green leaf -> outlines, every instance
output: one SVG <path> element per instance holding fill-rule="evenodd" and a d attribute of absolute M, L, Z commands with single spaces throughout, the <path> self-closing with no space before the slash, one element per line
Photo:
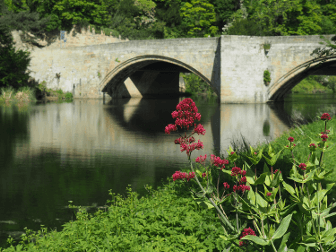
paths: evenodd
<path fill-rule="evenodd" d="M 251 241 L 262 246 L 266 246 L 270 244 L 270 241 L 259 237 L 257 236 L 248 235 L 240 239 L 242 240 L 246 240 Z"/>
<path fill-rule="evenodd" d="M 286 191 L 290 193 L 292 196 L 296 196 L 295 193 L 295 191 L 293 187 L 288 184 L 284 181 L 282 183 Z"/>
<path fill-rule="evenodd" d="M 288 228 L 291 221 L 292 215 L 293 214 L 291 214 L 287 216 L 281 221 L 280 225 L 276 231 L 275 231 L 273 236 L 272 237 L 273 241 L 274 240 L 281 238 L 286 232 Z"/>
<path fill-rule="evenodd" d="M 254 195 L 256 195 L 256 204 L 264 208 L 268 207 L 267 206 L 267 201 L 264 200 L 262 196 L 261 198 L 261 196 L 258 192 Z"/>
<path fill-rule="evenodd" d="M 260 175 L 255 182 L 254 185 L 264 184 L 265 180 L 265 179 L 267 175 L 268 174 L 264 173 Z"/>
<path fill-rule="evenodd" d="M 278 250 L 278 252 L 286 252 L 287 250 L 287 246 L 286 244 L 288 240 L 291 233 L 289 232 L 285 234 L 282 239 L 280 246 Z"/>

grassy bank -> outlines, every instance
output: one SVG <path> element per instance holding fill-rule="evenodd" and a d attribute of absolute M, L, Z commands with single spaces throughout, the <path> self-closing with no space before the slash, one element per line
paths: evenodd
<path fill-rule="evenodd" d="M 73 97 L 72 92 L 68 92 L 64 93 L 61 89 L 57 90 L 47 89 L 44 84 L 40 84 L 32 87 L 24 87 L 17 89 L 11 87 L 5 88 L 0 88 L 0 104 L 20 104 L 34 102 L 38 100 L 59 100 L 72 101 Z"/>
<path fill-rule="evenodd" d="M 34 89 L 29 87 L 24 87 L 17 90 L 11 87 L 7 88 L 1 88 L 0 93 L 0 104 L 3 103 L 25 103 L 32 102 L 36 101 Z"/>
<path fill-rule="evenodd" d="M 332 76 L 309 76 L 303 80 L 292 89 L 293 94 L 294 93 L 304 94 L 327 93 L 332 93 L 335 91 L 335 87 L 336 77 Z"/>
<path fill-rule="evenodd" d="M 110 193 L 111 200 L 95 214 L 88 214 L 84 208 L 71 207 L 77 211 L 77 220 L 65 224 L 63 230 L 58 232 L 54 231 L 47 232 L 43 227 L 38 233 L 28 232 L 23 238 L 19 245 L 12 246 L 0 251 L 47 251 L 224 251 L 224 240 L 219 237 L 224 233 L 214 209 L 206 210 L 195 203 L 190 195 L 189 188 L 196 188 L 194 181 L 186 182 L 173 182 L 170 178 L 167 184 L 156 190 L 147 187 L 148 194 L 140 199 L 137 194 L 129 189 L 127 199 Z M 293 136 L 296 147 L 293 152 L 296 160 L 300 162 L 306 162 L 309 153 L 308 146 L 311 142 L 311 138 L 316 139 L 316 135 L 324 129 L 324 122 L 316 121 L 310 124 L 294 128 L 284 134 L 270 144 L 278 151 L 288 144 L 288 137 Z M 278 160 L 273 169 L 280 169 L 285 180 L 292 166 L 291 159 L 291 154 L 289 150 L 284 150 Z M 328 142 L 330 147 L 324 158 L 325 165 L 334 169 L 333 173 L 329 175 L 328 179 L 333 181 L 336 175 L 335 166 L 336 150 L 332 142 L 332 133 Z M 328 121 L 328 127 L 336 128 L 336 120 Z"/>

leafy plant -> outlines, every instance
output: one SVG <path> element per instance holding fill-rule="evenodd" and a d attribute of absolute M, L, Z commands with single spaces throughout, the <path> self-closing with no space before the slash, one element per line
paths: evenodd
<path fill-rule="evenodd" d="M 263 77 L 264 83 L 266 86 L 268 86 L 271 80 L 270 73 L 267 69 L 264 71 Z"/>
<path fill-rule="evenodd" d="M 186 182 L 195 180 L 199 191 L 193 190 L 193 197 L 198 204 L 217 211 L 223 228 L 223 233 L 221 237 L 225 242 L 227 251 L 233 248 L 239 251 L 328 251 L 336 249 L 335 238 L 336 230 L 329 219 L 336 214 L 330 211 L 335 207 L 336 203 L 328 203 L 327 195 L 335 183 L 324 183 L 325 179 L 333 170 L 324 165 L 324 155 L 331 150 L 332 129 L 327 129 L 327 123 L 332 119 L 328 113 L 324 113 L 320 118 L 324 123 L 323 131 L 319 134 L 317 139 L 312 139 L 308 147 L 309 153 L 307 162 L 296 158 L 293 150 L 297 147 L 293 137 L 288 137 L 287 144 L 277 153 L 270 144 L 267 150 L 250 148 L 250 153 L 241 156 L 230 147 L 227 160 L 211 154 L 211 162 L 209 166 L 205 165 L 206 155 L 197 157 L 195 169 L 190 157 L 192 151 L 203 148 L 203 143 L 194 139 L 193 134 L 205 134 L 203 126 L 194 122 L 201 117 L 193 101 L 188 98 L 179 103 L 172 115 L 175 120 L 175 124 L 169 124 L 164 130 L 168 134 L 174 131 L 185 130 L 194 127 L 191 134 L 182 136 L 176 139 L 175 143 L 180 144 L 181 152 L 186 152 L 190 166 L 192 172 L 186 173 L 177 171 L 173 176 L 174 180 Z M 283 152 L 288 150 L 292 158 L 292 168 L 289 174 L 289 181 L 285 181 L 280 170 L 272 170 Z M 227 179 L 221 187 L 220 178 L 221 174 Z M 264 165 L 261 173 L 257 171 L 259 163 Z M 240 160 L 244 161 L 240 169 L 236 164 Z M 214 174 L 218 173 L 218 181 L 214 180 Z"/>

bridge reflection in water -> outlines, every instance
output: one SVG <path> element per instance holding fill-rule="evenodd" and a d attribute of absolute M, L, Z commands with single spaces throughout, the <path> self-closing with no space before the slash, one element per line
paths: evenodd
<path fill-rule="evenodd" d="M 101 100 L 76 100 L 72 103 L 52 104 L 34 107 L 34 111 L 29 118 L 29 140 L 26 144 L 16 151 L 16 158 L 22 159 L 26 156 L 40 155 L 47 150 L 60 153 L 61 163 L 65 164 L 69 160 L 81 160 L 95 166 L 94 162 L 104 159 L 104 165 L 107 170 L 113 170 L 111 184 L 117 184 L 123 188 L 130 184 L 136 189 L 143 187 L 143 183 L 149 183 L 154 184 L 159 180 L 186 165 L 187 161 L 186 154 L 180 153 L 179 146 L 174 144 L 174 139 L 179 136 L 175 134 L 168 135 L 164 134 L 164 127 L 173 121 L 171 114 L 179 100 L 150 100 L 140 99 L 117 100 L 106 104 Z M 260 142 L 270 141 L 289 128 L 267 104 L 231 104 L 222 105 L 214 104 L 212 105 L 199 105 L 199 111 L 202 115 L 202 121 L 207 133 L 199 137 L 204 143 L 204 149 L 193 153 L 191 158 L 195 158 L 199 155 L 211 154 L 215 148 L 224 154 L 232 141 L 239 141 L 243 135 L 252 146 Z"/>

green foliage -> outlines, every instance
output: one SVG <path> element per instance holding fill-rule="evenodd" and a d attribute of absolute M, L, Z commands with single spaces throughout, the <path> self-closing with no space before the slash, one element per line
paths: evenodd
<path fill-rule="evenodd" d="M 36 11 L 40 14 L 42 18 L 48 18 L 49 20 L 47 27 L 47 31 L 51 31 L 57 29 L 59 30 L 64 29 L 69 30 L 75 24 L 85 21 L 91 24 L 98 25 L 104 25 L 107 20 L 107 14 L 105 2 L 106 1 L 98 0 L 91 1 L 87 0 L 83 0 L 79 1 L 75 0 L 52 0 L 48 1 L 38 0 L 31 0 L 32 4 L 36 7 Z"/>
<path fill-rule="evenodd" d="M 205 94 L 208 96 L 210 96 L 214 94 L 214 92 L 210 85 L 203 80 L 198 76 L 197 75 L 192 73 L 188 74 L 185 74 L 181 73 L 181 75 L 183 78 L 185 82 L 186 92 L 191 94 L 194 95 Z"/>
<path fill-rule="evenodd" d="M 201 162 L 202 155 L 194 166 L 189 153 L 187 155 L 191 170 L 194 174 L 191 186 L 192 196 L 197 203 L 210 211 L 216 210 L 220 219 L 223 229 L 223 233 L 220 237 L 225 241 L 225 248 L 229 251 L 234 246 L 239 247 L 240 251 L 305 251 L 309 252 L 322 251 L 331 251 L 335 249 L 336 229 L 333 225 L 336 213 L 331 211 L 336 207 L 336 203 L 328 201 L 328 194 L 335 184 L 327 181 L 335 170 L 335 153 L 334 148 L 335 144 L 332 126 L 336 126 L 333 121 L 329 122 L 330 115 L 325 113 L 318 123 L 313 124 L 315 132 L 304 131 L 304 127 L 295 129 L 296 133 L 290 132 L 290 137 L 283 138 L 280 146 L 274 147 L 275 143 L 255 149 L 251 146 L 249 151 L 240 153 L 229 147 L 227 159 L 212 156 L 209 166 Z M 173 176 L 177 180 L 182 179 L 181 183 L 188 183 L 186 179 L 179 178 L 177 171 Z M 283 157 L 288 155 L 287 162 L 284 166 Z M 194 132 L 184 138 L 190 139 Z M 187 144 L 180 139 L 182 146 Z M 225 167 L 221 165 L 225 162 Z M 233 185 L 233 190 L 229 187 Z"/>
<path fill-rule="evenodd" d="M 268 86 L 271 80 L 270 73 L 267 69 L 264 71 L 263 77 L 264 83 L 266 86 Z"/>
<path fill-rule="evenodd" d="M 292 1 L 272 0 L 266 0 L 258 1 L 248 0 L 244 2 L 248 15 L 244 22 L 238 13 L 240 10 L 236 11 L 232 16 L 233 21 L 230 35 L 281 35 L 302 35 L 325 34 L 331 34 L 335 33 L 335 27 L 336 21 L 334 11 L 336 2 L 333 0 L 329 2 L 319 1 L 293 0 Z M 251 27 L 247 26 L 251 22 Z"/>
<path fill-rule="evenodd" d="M 189 37 L 202 37 L 215 36 L 218 30 L 218 28 L 212 25 L 216 20 L 216 15 L 214 10 L 214 6 L 205 0 L 191 0 L 191 2 L 184 2 L 180 10 L 180 12 L 182 19 L 182 26 L 186 32 Z"/>
<path fill-rule="evenodd" d="M 22 237 L 21 243 L 0 251 L 9 252 L 19 248 L 23 251 L 59 251 L 60 247 L 64 251 L 179 251 L 223 251 L 224 243 L 219 237 L 222 231 L 221 227 L 217 222 L 217 217 L 214 212 L 209 212 L 201 208 L 191 199 L 187 189 L 183 184 L 170 183 L 155 191 L 147 186 L 148 194 L 141 198 L 129 188 L 127 199 L 110 192 L 111 198 L 109 206 L 103 208 L 94 214 L 88 214 L 83 207 L 70 206 L 76 213 L 76 220 L 65 224 L 61 232 L 49 231 L 42 227 L 40 231 L 35 233 L 29 230 Z"/>
<path fill-rule="evenodd" d="M 335 92 L 336 78 L 336 77 L 332 76 L 309 76 L 303 80 L 295 86 L 292 90 L 293 93 L 322 93 Z"/>
<path fill-rule="evenodd" d="M 29 77 L 27 70 L 30 63 L 29 53 L 21 50 L 15 50 L 14 43 L 8 28 L 7 28 L 0 24 L 0 45 L 1 43 L 0 50 L 0 87 L 7 87 L 11 86 L 17 88 L 24 86 Z"/>

